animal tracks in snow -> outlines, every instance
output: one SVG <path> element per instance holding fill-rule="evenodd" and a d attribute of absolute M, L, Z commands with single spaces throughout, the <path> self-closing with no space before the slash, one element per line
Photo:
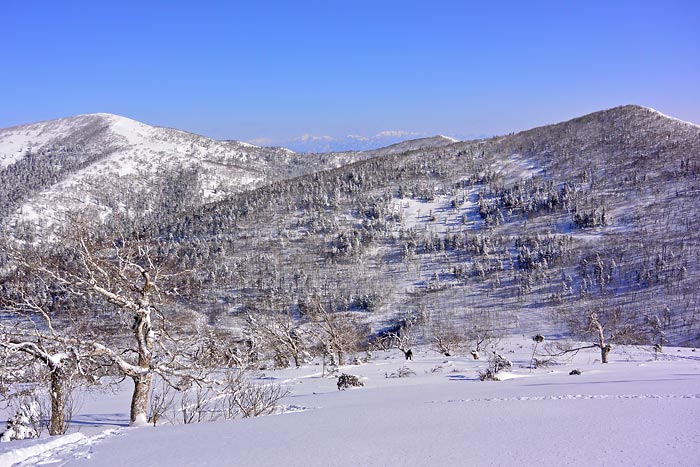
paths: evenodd
<path fill-rule="evenodd" d="M 540 401 L 563 400 L 603 400 L 607 399 L 622 400 L 651 399 L 700 399 L 700 394 L 624 394 L 616 395 L 594 394 L 571 394 L 567 395 L 529 396 L 497 398 L 453 399 L 445 401 L 432 401 L 428 403 L 458 403 L 481 402 L 503 402 L 526 401 Z"/>
<path fill-rule="evenodd" d="M 111 429 L 94 436 L 88 437 L 80 433 L 75 433 L 47 440 L 47 442 L 16 450 L 0 455 L 0 467 L 54 466 L 59 467 L 65 464 L 66 459 L 73 459 L 90 458 L 93 445 L 108 437 L 121 435 L 120 429 Z"/>

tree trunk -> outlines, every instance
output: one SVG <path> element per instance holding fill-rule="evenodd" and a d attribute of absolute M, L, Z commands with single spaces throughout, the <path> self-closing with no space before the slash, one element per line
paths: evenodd
<path fill-rule="evenodd" d="M 49 430 L 51 436 L 64 434 L 67 428 L 66 415 L 67 398 L 69 391 L 66 374 L 59 366 L 51 371 L 50 378 L 50 389 L 51 411 Z"/>
<path fill-rule="evenodd" d="M 609 345 L 601 346 L 601 359 L 602 363 L 608 363 L 608 356 L 610 352 L 611 348 L 612 347 L 608 344 Z"/>
<path fill-rule="evenodd" d="M 136 376 L 132 378 L 135 384 L 131 404 L 130 420 L 132 426 L 144 426 L 148 424 L 148 407 L 149 395 L 151 387 L 152 377 L 152 373 L 150 372 L 143 375 Z"/>
<path fill-rule="evenodd" d="M 154 336 L 151 325 L 150 315 L 151 309 L 147 299 L 139 305 L 139 309 L 135 316 L 134 335 L 136 339 L 138 347 L 138 367 L 145 370 L 143 374 L 139 374 L 132 376 L 135 385 L 131 403 L 130 419 L 133 426 L 144 426 L 148 424 L 148 405 L 153 373 L 150 367 L 153 358 Z"/>

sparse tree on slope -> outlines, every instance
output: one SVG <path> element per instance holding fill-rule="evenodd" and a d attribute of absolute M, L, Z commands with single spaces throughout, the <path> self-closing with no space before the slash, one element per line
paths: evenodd
<path fill-rule="evenodd" d="M 584 315 L 578 315 L 569 319 L 569 328 L 575 336 L 592 340 L 591 345 L 574 346 L 557 343 L 553 355 L 562 355 L 590 348 L 600 348 L 602 363 L 608 363 L 613 344 L 649 344 L 649 334 L 646 328 L 646 322 L 641 314 L 619 306 L 608 308 L 602 307 L 597 311 L 590 311 Z"/>

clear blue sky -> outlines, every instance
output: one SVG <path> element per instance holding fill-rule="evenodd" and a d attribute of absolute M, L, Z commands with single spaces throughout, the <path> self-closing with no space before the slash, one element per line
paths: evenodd
<path fill-rule="evenodd" d="M 3 0 L 0 6 L 2 55 L 0 70 L 0 127 L 84 113 L 107 112 L 124 115 L 151 124 L 175 127 L 217 138 L 285 140 L 306 133 L 319 135 L 374 134 L 383 130 L 400 130 L 431 134 L 499 134 L 562 120 L 621 104 L 634 103 L 649 106 L 682 119 L 700 123 L 700 1 L 515 1 L 511 2 L 423 1 L 219 1 L 71 1 Z"/>

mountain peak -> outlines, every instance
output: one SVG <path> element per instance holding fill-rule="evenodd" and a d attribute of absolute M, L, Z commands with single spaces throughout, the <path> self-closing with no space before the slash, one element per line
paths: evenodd
<path fill-rule="evenodd" d="M 669 116 L 653 108 L 636 104 L 625 104 L 608 109 L 599 111 L 579 118 L 584 119 L 589 116 L 619 116 L 623 115 L 631 118 L 638 117 L 655 118 L 655 119 L 660 117 L 669 121 L 671 121 L 700 128 L 700 125 Z"/>

